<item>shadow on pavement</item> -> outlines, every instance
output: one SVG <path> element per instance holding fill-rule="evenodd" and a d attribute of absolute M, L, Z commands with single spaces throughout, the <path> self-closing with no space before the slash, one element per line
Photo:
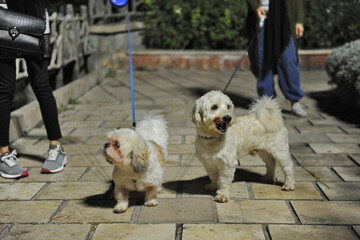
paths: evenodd
<path fill-rule="evenodd" d="M 165 182 L 162 186 L 166 189 L 175 192 L 182 192 L 183 194 L 196 195 L 208 195 L 215 196 L 215 192 L 211 192 L 204 189 L 204 185 L 205 185 L 211 182 L 208 176 L 203 176 L 205 177 L 201 177 L 189 180 L 171 181 Z M 274 184 L 281 187 L 284 184 L 280 182 L 270 183 L 265 183 L 261 181 L 262 175 L 260 174 L 249 171 L 243 169 L 237 168 L 235 172 L 233 182 L 251 182 L 267 184 Z"/>
<path fill-rule="evenodd" d="M 359 114 L 358 110 L 354 107 L 345 103 L 341 102 L 337 93 L 336 90 L 329 90 L 331 91 L 312 92 L 307 96 L 317 101 L 317 106 L 321 112 L 325 113 L 332 116 L 336 117 L 337 119 L 348 123 L 357 125 L 359 128 L 360 124 L 360 119 L 358 114 Z"/>

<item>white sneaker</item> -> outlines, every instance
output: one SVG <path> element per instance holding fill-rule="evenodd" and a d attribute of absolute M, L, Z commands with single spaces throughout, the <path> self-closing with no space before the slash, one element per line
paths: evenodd
<path fill-rule="evenodd" d="M 299 102 L 297 102 L 293 104 L 292 107 L 291 112 L 296 115 L 302 117 L 307 117 L 307 113 Z"/>

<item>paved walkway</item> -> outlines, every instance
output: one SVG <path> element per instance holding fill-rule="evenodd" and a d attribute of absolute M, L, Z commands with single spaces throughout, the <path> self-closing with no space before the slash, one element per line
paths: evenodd
<path fill-rule="evenodd" d="M 11 145 L 20 153 L 21 165 L 29 169 L 29 177 L 19 180 L 0 179 L 0 239 L 154 239 L 158 240 L 227 239 L 314 239 L 321 240 L 360 239 L 360 127 L 358 115 L 338 104 L 331 87 L 327 84 L 328 78 L 324 72 L 301 72 L 302 84 L 307 96 L 303 101 L 309 113 L 309 118 L 301 119 L 288 114 L 289 106 L 280 95 L 279 100 L 283 108 L 285 121 L 290 133 L 290 148 L 295 166 L 296 190 L 292 192 L 280 191 L 280 183 L 272 185 L 260 183 L 259 179 L 265 172 L 265 166 L 257 156 L 248 156 L 241 160 L 231 190 L 231 202 L 223 204 L 214 202 L 212 193 L 204 191 L 202 187 L 208 181 L 203 167 L 194 156 L 195 130 L 189 116 L 195 100 L 210 89 L 223 89 L 231 72 L 188 71 L 184 70 L 168 70 L 164 71 L 135 71 L 136 101 L 136 114 L 138 122 L 145 111 L 152 110 L 164 113 L 169 124 L 169 158 L 165 171 L 163 191 L 159 196 L 159 206 L 152 208 L 142 206 L 141 194 L 132 195 L 131 207 L 124 214 L 113 214 L 114 202 L 109 191 L 113 166 L 107 163 L 101 155 L 101 150 L 106 140 L 105 134 L 115 127 L 131 127 L 131 99 L 129 87 L 129 75 L 122 70 L 110 75 L 98 85 L 85 94 L 60 114 L 61 125 L 64 137 L 62 142 L 71 160 L 63 172 L 52 175 L 41 175 L 40 169 L 48 144 L 43 127 L 34 129 Z M 235 103 L 237 115 L 246 113 L 248 104 L 256 97 L 254 77 L 248 71 L 238 72 L 230 88 L 229 95 Z M 277 170 L 278 181 L 283 182 L 283 175 Z"/>

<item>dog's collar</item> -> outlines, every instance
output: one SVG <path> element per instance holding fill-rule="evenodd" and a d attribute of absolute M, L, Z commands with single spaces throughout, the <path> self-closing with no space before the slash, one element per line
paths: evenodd
<path fill-rule="evenodd" d="M 203 136 L 199 135 L 202 139 L 208 140 L 216 138 L 214 136 L 210 137 Z"/>

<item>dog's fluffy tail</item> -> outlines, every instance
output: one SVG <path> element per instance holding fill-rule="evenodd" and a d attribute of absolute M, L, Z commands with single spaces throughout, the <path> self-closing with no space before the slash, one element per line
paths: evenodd
<path fill-rule="evenodd" d="M 280 130 L 283 126 L 283 120 L 281 112 L 281 108 L 276 100 L 272 98 L 267 96 L 264 96 L 252 103 L 250 107 L 250 113 L 254 113 L 264 125 L 267 130 L 271 132 L 275 132 Z"/>
<path fill-rule="evenodd" d="M 162 115 L 155 115 L 154 113 L 150 112 L 145 115 L 142 121 L 141 121 L 137 124 L 136 131 L 140 133 L 146 140 L 150 140 L 154 141 L 158 144 L 165 149 L 167 149 L 168 139 L 167 123 Z"/>

